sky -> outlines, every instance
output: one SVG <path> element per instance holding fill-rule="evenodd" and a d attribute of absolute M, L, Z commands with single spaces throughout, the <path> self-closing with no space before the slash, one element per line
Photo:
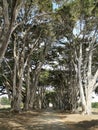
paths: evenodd
<path fill-rule="evenodd" d="M 97 93 L 96 95 L 94 91 L 92 94 L 92 102 L 98 102 L 98 95 Z"/>
<path fill-rule="evenodd" d="M 59 8 L 58 4 L 54 3 L 53 4 L 53 8 L 54 10 L 58 8 Z"/>

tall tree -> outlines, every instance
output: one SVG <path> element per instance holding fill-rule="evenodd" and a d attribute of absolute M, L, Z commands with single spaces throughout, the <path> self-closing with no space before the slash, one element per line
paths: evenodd
<path fill-rule="evenodd" d="M 17 18 L 19 14 L 20 10 L 20 8 L 21 10 L 25 2 L 26 1 L 21 0 L 9 0 L 9 2 L 6 0 L 2 0 L 0 3 L 0 7 L 1 11 L 0 9 L 2 15 L 0 25 L 0 62 L 2 62 L 2 58 L 3 59 L 8 45 L 10 40 L 11 35 L 16 28 L 20 23 L 16 21 Z"/>
<path fill-rule="evenodd" d="M 97 18 L 94 13 L 93 15 L 92 12 L 95 7 L 95 5 L 93 5 L 93 1 L 81 1 L 79 2 L 80 10 L 80 14 L 78 14 L 79 17 L 77 25 L 79 31 L 76 30 L 77 35 L 75 37 L 75 42 L 78 43 L 78 48 L 75 49 L 75 56 L 76 56 L 75 59 L 76 59 L 74 63 L 75 68 L 77 76 L 78 76 L 80 96 L 81 100 L 83 113 L 88 114 L 92 113 L 91 112 L 91 103 L 92 93 L 97 86 L 96 82 L 98 77 L 98 70 L 93 71 L 92 68 L 92 66 L 93 50 L 97 48 L 94 47 L 97 45 L 97 33 L 98 27 L 96 21 Z"/>

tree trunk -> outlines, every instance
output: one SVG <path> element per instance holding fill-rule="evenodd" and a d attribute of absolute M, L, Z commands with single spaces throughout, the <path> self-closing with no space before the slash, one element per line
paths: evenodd
<path fill-rule="evenodd" d="M 83 85 L 82 81 L 81 66 L 83 64 L 82 61 L 82 43 L 80 46 L 80 53 L 79 51 L 80 55 L 78 65 L 79 68 L 78 69 L 79 85 L 80 95 L 81 98 L 82 108 L 84 114 L 91 114 L 91 105 L 92 93 L 94 89 L 94 87 L 96 83 L 96 81 L 98 77 L 98 69 L 96 72 L 94 76 L 92 76 L 92 70 L 91 72 L 92 64 L 92 52 L 93 46 L 92 48 L 92 43 L 89 43 L 89 50 L 88 55 L 86 61 L 87 59 L 86 64 L 87 62 L 86 70 L 87 68 L 87 74 L 85 70 L 84 74 L 85 72 L 83 80 L 84 79 L 85 79 L 84 86 Z M 84 88 L 85 86 L 85 90 Z"/>
<path fill-rule="evenodd" d="M 21 110 L 22 96 L 22 91 L 23 77 L 23 69 L 21 69 L 21 71 L 19 79 L 19 83 L 16 83 L 16 85 L 14 84 L 12 84 L 16 86 L 13 86 L 13 91 L 14 89 L 13 93 L 12 102 L 12 107 L 13 111 L 18 112 Z M 14 77 L 14 82 L 16 80 Z"/>
<path fill-rule="evenodd" d="M 41 68 L 43 64 L 42 62 L 39 62 L 37 67 L 36 68 L 34 72 L 36 72 L 32 75 L 34 75 L 33 80 L 33 84 L 31 89 L 30 100 L 30 104 L 29 105 L 32 110 L 34 103 L 35 98 L 34 100 L 35 97 L 37 86 L 40 73 L 41 69 Z"/>
<path fill-rule="evenodd" d="M 26 83 L 26 95 L 24 103 L 24 110 L 29 110 L 29 106 L 30 96 L 30 70 L 29 72 L 30 66 L 28 64 L 27 68 L 27 72 Z"/>
<path fill-rule="evenodd" d="M 16 19 L 21 7 L 22 7 L 22 6 L 24 2 L 21 1 L 20 4 L 18 0 L 14 1 L 11 3 L 10 4 L 13 4 L 11 5 L 10 5 L 13 9 L 12 8 L 10 13 L 9 15 L 9 2 L 8 4 L 7 0 L 3 0 L 3 11 L 4 25 L 4 29 L 3 27 L 2 32 L 0 36 L 0 65 L 2 61 L 2 59 L 3 59 L 8 45 L 10 40 L 11 35 L 16 28 L 19 24 L 19 22 L 16 26 L 15 23 Z"/>
<path fill-rule="evenodd" d="M 21 110 L 22 96 L 22 89 L 23 81 L 24 67 L 24 59 L 25 47 L 23 44 L 23 50 L 20 54 L 19 51 L 17 55 L 16 42 L 15 40 L 17 39 L 14 39 L 14 53 L 13 51 L 14 55 L 14 66 L 13 81 L 13 88 L 12 103 L 12 107 L 13 111 L 15 111 L 19 112 Z"/>
<path fill-rule="evenodd" d="M 78 62 L 78 72 L 79 84 L 80 96 L 81 100 L 82 110 L 84 113 L 86 110 L 86 103 L 85 98 L 84 91 L 83 87 L 82 82 L 81 70 L 82 60 L 82 44 L 80 44 L 80 49 L 79 54 L 80 54 Z"/>
<path fill-rule="evenodd" d="M 87 78 L 86 85 L 88 85 L 84 88 L 87 90 L 85 90 L 86 104 L 86 114 L 91 114 L 91 101 L 92 97 L 93 87 L 91 87 L 91 84 L 89 87 L 89 83 L 92 79 L 92 43 L 89 43 L 89 53 L 88 62 L 88 66 L 87 70 L 88 68 L 87 74 Z"/>

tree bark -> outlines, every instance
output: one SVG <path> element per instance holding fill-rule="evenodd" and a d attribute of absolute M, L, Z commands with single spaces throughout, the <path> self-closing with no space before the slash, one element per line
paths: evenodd
<path fill-rule="evenodd" d="M 12 103 L 12 107 L 13 111 L 15 111 L 19 112 L 21 110 L 22 96 L 22 89 L 23 81 L 24 67 L 24 60 L 25 48 L 25 44 L 23 44 L 23 49 L 21 53 L 17 50 L 16 45 L 16 39 L 13 40 L 15 40 L 14 43 L 14 53 L 13 51 L 14 55 L 14 66 L 13 81 L 13 88 Z"/>
<path fill-rule="evenodd" d="M 29 106 L 30 98 L 30 67 L 28 63 L 27 70 L 26 83 L 26 95 L 24 103 L 24 110 L 27 110 L 25 111 L 29 110 Z"/>
<path fill-rule="evenodd" d="M 86 110 L 86 104 L 84 92 L 82 82 L 81 70 L 82 60 L 82 44 L 80 44 L 80 49 L 79 53 L 80 55 L 78 61 L 78 71 L 79 85 L 80 95 L 82 106 L 82 111 L 85 112 Z"/>
<path fill-rule="evenodd" d="M 15 23 L 16 19 L 21 7 L 22 7 L 23 2 L 20 1 L 20 5 L 18 1 L 18 0 L 12 2 L 11 5 L 12 3 L 12 8 L 10 14 L 9 13 L 9 7 L 8 9 L 9 5 L 8 7 L 9 2 L 8 4 L 7 0 L 3 0 L 3 11 L 4 25 L 4 29 L 2 31 L 0 38 L 0 65 L 3 59 L 7 48 L 10 40 L 10 38 L 12 34 L 15 29 L 19 24 L 18 23 L 16 27 Z"/>
<path fill-rule="evenodd" d="M 29 105 L 31 109 L 33 108 L 35 97 L 37 87 L 39 75 L 40 75 L 41 68 L 43 64 L 44 63 L 40 62 L 39 63 L 34 72 L 36 72 L 34 74 L 32 88 L 31 89 L 30 100 Z"/>

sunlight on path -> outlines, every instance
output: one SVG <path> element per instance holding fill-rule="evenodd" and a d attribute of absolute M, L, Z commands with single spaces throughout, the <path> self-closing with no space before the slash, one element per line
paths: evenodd
<path fill-rule="evenodd" d="M 4 118 L 4 114 L 2 117 L 1 119 L 0 117 L 1 127 L 0 125 L 0 130 L 72 130 L 68 128 L 64 122 L 64 120 L 66 117 L 65 115 L 61 115 L 53 111 L 48 111 L 50 110 L 43 112 L 30 112 L 22 113 L 18 115 L 10 115 L 9 113 L 8 118 L 6 114 Z M 3 119 L 5 120 L 2 120 Z"/>
<path fill-rule="evenodd" d="M 18 114 L 12 113 L 8 110 L 7 109 L 5 110 L 1 110 L 0 113 L 0 130 L 98 130 L 98 113 L 94 113 L 93 115 L 86 116 L 78 114 L 68 114 L 64 112 L 56 111 L 52 111 L 54 110 L 49 109 L 45 111 L 28 111 L 26 112 L 22 111 L 22 112 Z"/>
<path fill-rule="evenodd" d="M 69 129 L 68 129 L 64 122 L 63 121 L 62 117 L 61 119 L 60 117 L 57 113 L 51 112 L 44 112 L 43 114 L 42 112 L 42 116 L 41 114 L 38 120 L 39 123 L 38 123 L 37 127 L 35 126 L 34 130 L 71 130 Z"/>

